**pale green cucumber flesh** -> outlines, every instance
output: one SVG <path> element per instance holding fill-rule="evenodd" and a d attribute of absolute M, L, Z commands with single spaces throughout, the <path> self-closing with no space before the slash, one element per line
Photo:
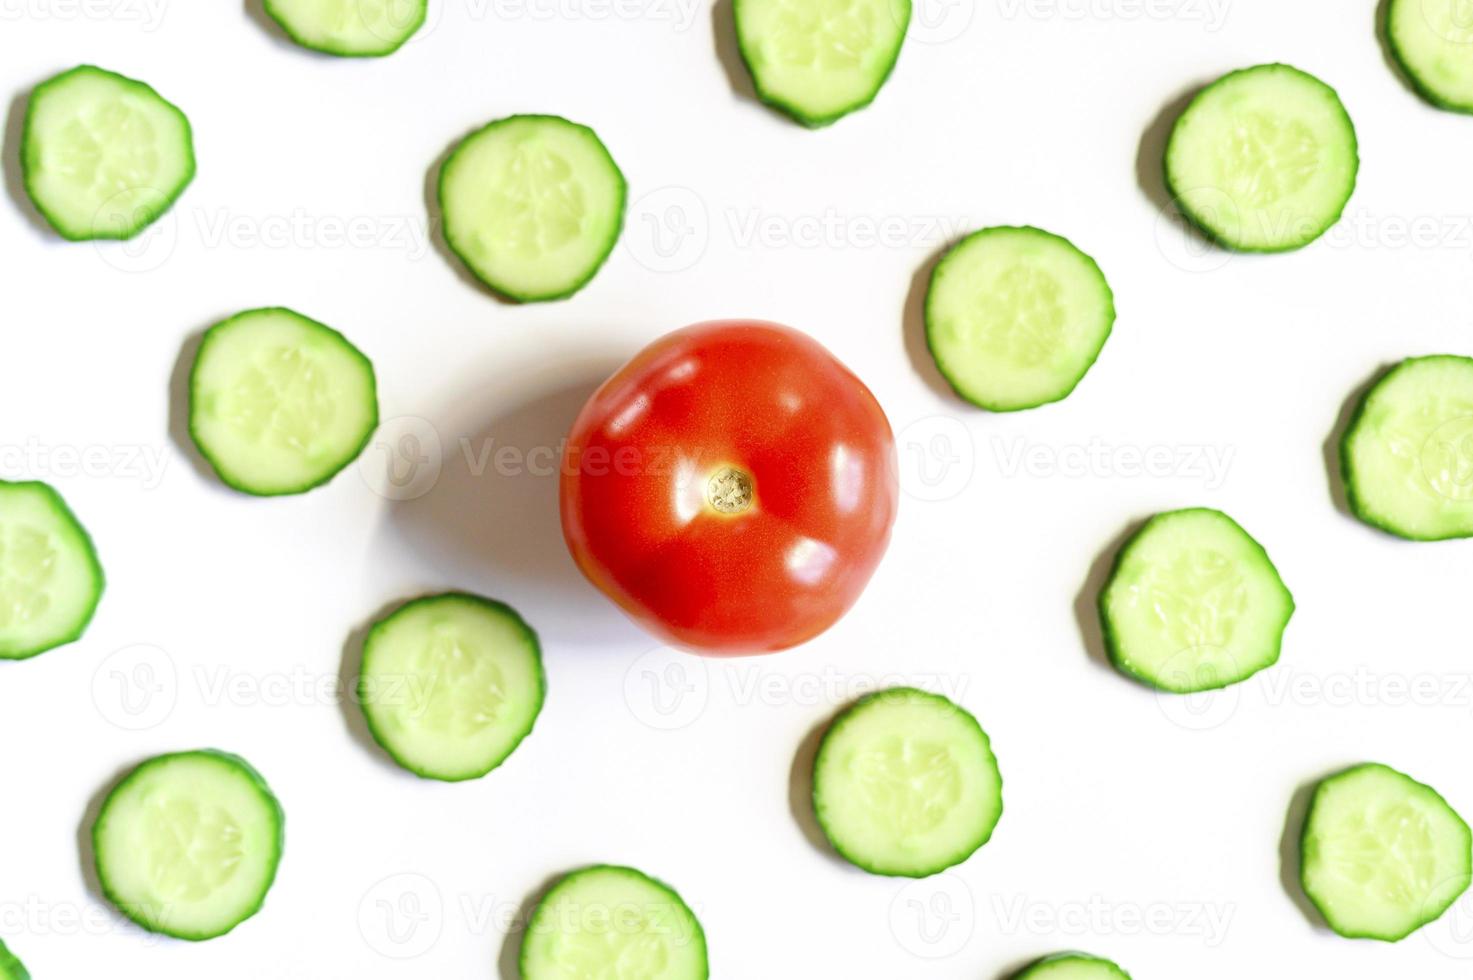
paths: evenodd
<path fill-rule="evenodd" d="M 1284 632 L 1294 612 L 1294 600 L 1264 548 L 1230 517 L 1216 510 L 1199 508 L 1157 514 L 1124 546 L 1100 598 L 1101 618 L 1110 659 L 1122 672 L 1160 690 L 1184 694 L 1216 689 L 1237 683 L 1278 662 Z"/>
<path fill-rule="evenodd" d="M 926 338 L 938 368 L 959 395 L 976 405 L 994 411 L 1018 411 L 1058 401 L 1070 395 L 1097 359 L 1112 330 L 1115 316 L 1113 294 L 1097 263 L 1062 237 L 1030 227 L 995 227 L 976 232 L 951 249 L 933 271 L 925 308 Z"/>
<path fill-rule="evenodd" d="M 242 759 L 226 753 L 204 750 L 160 756 L 143 762 L 109 793 L 91 830 L 97 871 L 104 894 L 122 913 L 146 929 L 186 940 L 205 940 L 225 934 L 259 911 L 274 879 L 283 847 L 283 812 L 262 777 Z"/>
<path fill-rule="evenodd" d="M 1395 942 L 1437 919 L 1466 891 L 1473 877 L 1473 836 L 1464 820 L 1435 790 L 1387 766 L 1367 763 L 1325 780 L 1315 790 L 1302 834 L 1301 882 L 1306 892 L 1326 921 L 1341 936 Z"/>
<path fill-rule="evenodd" d="M 1473 113 L 1473 21 L 1465 0 L 1391 0 L 1387 8 L 1386 36 L 1394 57 L 1416 90 L 1435 106 L 1459 112 Z"/>
<path fill-rule="evenodd" d="M 514 610 L 502 603 L 465 593 L 450 593 L 413 600 L 373 625 L 365 641 L 358 695 L 371 731 L 378 743 L 403 767 L 426 778 L 457 782 L 482 777 L 500 765 L 529 734 L 544 703 L 546 685 L 537 635 Z"/>
<path fill-rule="evenodd" d="M 597 866 L 570 874 L 551 888 L 539 902 L 528 923 L 520 951 L 520 974 L 523 980 L 707 980 L 709 972 L 706 938 L 697 917 L 674 890 L 632 868 Z"/>
<path fill-rule="evenodd" d="M 826 125 L 871 103 L 895 68 L 912 14 L 911 0 L 735 0 L 733 7 L 739 49 L 760 99 L 812 128 Z"/>
<path fill-rule="evenodd" d="M 589 128 L 556 116 L 520 115 L 497 120 L 465 138 L 445 162 L 439 175 L 438 192 L 446 242 L 476 278 L 500 295 L 522 302 L 548 301 L 573 295 L 591 280 L 610 255 L 622 229 L 627 193 L 624 177 L 598 136 Z"/>
<path fill-rule="evenodd" d="M 131 239 L 159 218 L 176 200 L 196 173 L 191 127 L 183 113 L 146 84 L 88 64 L 62 73 L 38 85 L 30 97 L 24 123 L 21 158 L 25 188 L 38 211 L 64 239 Z"/>
<path fill-rule="evenodd" d="M 1473 537 L 1473 359 L 1447 354 L 1404 360 L 1376 383 L 1363 399 L 1342 441 L 1341 454 L 1347 497 L 1354 513 L 1368 524 L 1410 540 L 1429 541 Z"/>
<path fill-rule="evenodd" d="M 0 980 L 31 980 L 31 975 L 17 957 L 6 946 L 4 942 L 0 940 Z"/>
<path fill-rule="evenodd" d="M 395 52 L 418 31 L 426 20 L 428 0 L 265 0 L 265 10 L 298 45 L 323 53 L 345 57 L 379 57 Z"/>
<path fill-rule="evenodd" d="M 1317 78 L 1289 66 L 1274 63 L 1230 73 L 1199 92 L 1177 121 L 1170 136 L 1165 157 L 1166 183 L 1180 210 L 1210 237 L 1227 248 L 1251 253 L 1297 250 L 1315 240 L 1338 221 L 1354 189 L 1359 166 L 1357 139 L 1351 120 L 1335 91 Z"/>
<path fill-rule="evenodd" d="M 245 311 L 211 327 L 204 335 L 190 376 L 190 432 L 199 451 L 226 484 L 245 493 L 266 496 L 301 493 L 326 483 L 359 455 L 379 423 L 376 384 L 372 363 L 338 331 L 282 307 Z"/>
<path fill-rule="evenodd" d="M 1030 966 L 1017 975 L 1013 980 L 1131 980 L 1130 975 L 1113 962 L 1102 958 L 1080 953 L 1065 953 L 1048 957 Z"/>
<path fill-rule="evenodd" d="M 104 588 L 104 576 L 91 539 L 59 494 L 50 486 L 37 482 L 0 482 L 0 659 L 26 659 L 79 639 L 91 621 Z"/>
<path fill-rule="evenodd" d="M 920 878 L 930 876 L 965 861 L 989 840 L 1002 814 L 1002 779 L 987 736 L 972 715 L 946 698 L 910 688 L 896 688 L 868 695 L 843 712 L 824 735 L 814 762 L 813 802 L 817 819 L 833 847 L 850 862 L 874 874 Z"/>

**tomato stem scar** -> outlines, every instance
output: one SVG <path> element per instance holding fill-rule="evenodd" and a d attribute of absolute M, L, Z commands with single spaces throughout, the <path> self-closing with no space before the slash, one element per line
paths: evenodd
<path fill-rule="evenodd" d="M 755 497 L 755 488 L 752 476 L 738 467 L 726 465 L 715 471 L 708 481 L 706 491 L 707 500 L 711 508 L 724 515 L 734 516 L 746 512 L 753 505 Z"/>

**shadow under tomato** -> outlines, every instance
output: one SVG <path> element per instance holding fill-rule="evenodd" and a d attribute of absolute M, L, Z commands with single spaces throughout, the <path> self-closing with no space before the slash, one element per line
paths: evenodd
<path fill-rule="evenodd" d="M 563 442 L 584 402 L 618 365 L 612 361 L 581 372 L 579 382 L 562 379 L 557 386 L 501 410 L 470 411 L 432 423 L 440 441 L 440 471 L 431 488 L 421 496 L 391 504 L 388 528 L 417 556 L 446 579 L 446 585 L 478 592 L 512 603 L 544 638 L 583 643 L 636 634 L 634 626 L 582 576 L 569 554 L 563 537 L 559 506 L 559 479 Z"/>

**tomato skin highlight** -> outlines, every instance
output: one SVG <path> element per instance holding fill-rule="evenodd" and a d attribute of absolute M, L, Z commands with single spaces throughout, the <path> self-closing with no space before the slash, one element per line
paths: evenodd
<path fill-rule="evenodd" d="M 776 324 L 742 320 L 702 323 L 667 335 L 643 350 L 595 392 L 576 419 L 566 445 L 561 478 L 561 516 L 568 549 L 585 575 L 647 630 L 671 644 L 704 653 L 732 655 L 775 652 L 806 642 L 829 628 L 854 604 L 869 581 L 888 544 L 899 496 L 894 439 L 886 416 L 870 391 L 823 347 L 802 333 Z"/>

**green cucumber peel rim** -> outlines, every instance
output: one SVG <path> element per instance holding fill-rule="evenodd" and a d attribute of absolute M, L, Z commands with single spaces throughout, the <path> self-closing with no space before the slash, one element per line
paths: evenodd
<path fill-rule="evenodd" d="M 1111 662 L 1122 673 L 1154 689 L 1173 694 L 1203 693 L 1237 684 L 1280 661 L 1284 633 L 1295 612 L 1294 599 L 1264 547 L 1231 517 L 1217 509 L 1198 507 L 1160 513 L 1147 520 L 1121 548 L 1098 601 L 1105 646 Z"/>
<path fill-rule="evenodd" d="M 357 459 L 370 442 L 379 421 L 377 383 L 372 361 L 339 331 L 283 306 L 245 310 L 213 325 L 202 337 L 189 377 L 189 433 L 200 454 L 227 486 L 246 494 L 265 497 L 302 494 L 326 484 Z"/>
<path fill-rule="evenodd" d="M 192 181 L 196 171 L 192 127 L 184 113 L 145 82 L 85 63 L 41 82 L 31 91 L 23 123 L 20 156 L 23 184 L 36 210 L 59 235 L 70 241 L 133 239 L 170 209 Z"/>
<path fill-rule="evenodd" d="M 1314 76 L 1286 64 L 1264 64 L 1228 73 L 1200 90 L 1174 123 L 1163 158 L 1167 191 L 1185 218 L 1212 241 L 1229 250 L 1246 253 L 1278 253 L 1302 249 L 1338 223 L 1355 190 L 1359 169 L 1358 139 L 1350 117 L 1334 89 Z"/>
<path fill-rule="evenodd" d="M 971 712 L 944 697 L 917 689 L 901 687 L 870 693 L 841 712 L 824 732 L 813 762 L 812 799 L 816 820 L 839 856 L 871 874 L 925 879 L 964 862 L 990 841 L 1003 812 L 1003 782 L 989 738 Z"/>
<path fill-rule="evenodd" d="M 1132 980 L 1129 974 L 1110 960 L 1084 953 L 1070 952 L 1051 955 L 1033 963 L 1014 976 L 1012 980 Z"/>
<path fill-rule="evenodd" d="M 455 783 L 483 778 L 504 763 L 531 733 L 545 702 L 547 686 L 538 635 L 512 607 L 499 601 L 464 592 L 448 592 L 409 600 L 375 622 L 365 638 L 356 694 L 372 737 L 399 766 L 423 778 Z"/>
<path fill-rule="evenodd" d="M 1473 538 L 1473 357 L 1441 354 L 1408 358 L 1380 374 L 1359 398 L 1339 445 L 1341 474 L 1350 510 L 1360 521 L 1396 537 L 1421 543 Z"/>
<path fill-rule="evenodd" d="M 0 480 L 0 585 L 4 590 L 0 598 L 0 660 L 26 660 L 80 639 L 92 621 L 106 586 L 106 578 L 90 535 L 54 487 L 39 481 L 12 482 Z"/>
<path fill-rule="evenodd" d="M 1332 930 L 1346 938 L 1397 942 L 1440 918 L 1467 891 L 1473 879 L 1473 830 L 1438 791 L 1391 767 L 1377 763 L 1363 763 L 1326 778 L 1315 787 L 1300 836 L 1300 882 L 1304 892 Z"/>
<path fill-rule="evenodd" d="M 284 812 L 263 777 L 243 758 L 214 748 L 157 755 L 137 765 L 109 791 L 90 830 L 93 856 L 102 893 L 123 915 L 148 931 L 196 942 L 223 936 L 259 912 L 276 877 L 284 845 Z"/>
<path fill-rule="evenodd" d="M 623 230 L 629 186 L 609 150 L 592 128 L 555 115 L 519 114 L 494 120 L 459 140 L 440 168 L 435 187 L 445 244 L 473 277 L 497 295 L 520 304 L 570 298 L 586 286 L 606 264 Z"/>
<path fill-rule="evenodd" d="M 588 977 L 628 977 L 643 980 L 709 980 L 708 942 L 698 918 L 680 895 L 667 884 L 631 867 L 596 865 L 569 873 L 554 884 L 538 901 L 524 931 L 519 956 L 521 980 L 571 980 Z"/>
<path fill-rule="evenodd" d="M 809 128 L 822 128 L 871 104 L 892 75 L 901 53 L 912 16 L 912 0 L 855 0 L 841 16 L 833 17 L 825 7 L 827 0 L 733 0 L 732 9 L 739 52 L 760 100 Z"/>
<path fill-rule="evenodd" d="M 264 0 L 263 9 L 292 41 L 302 47 L 322 54 L 347 58 L 380 58 L 395 53 L 423 27 L 428 14 L 428 0 Z"/>

